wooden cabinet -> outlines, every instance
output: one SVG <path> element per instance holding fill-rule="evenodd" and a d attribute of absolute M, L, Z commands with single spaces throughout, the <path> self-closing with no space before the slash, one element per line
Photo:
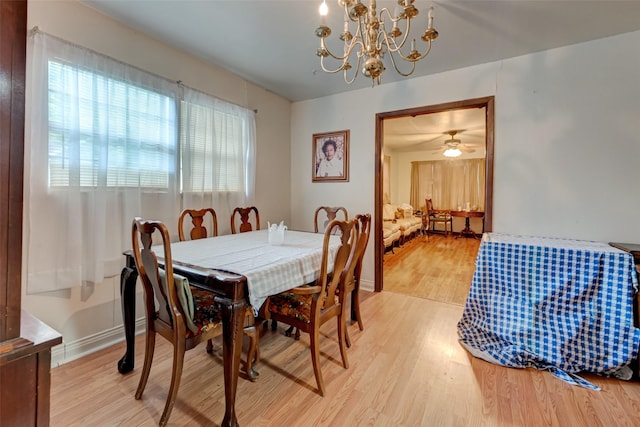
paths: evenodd
<path fill-rule="evenodd" d="M 8 351 L 0 350 L 0 424 L 10 426 L 49 426 L 49 418 L 51 347 L 62 342 L 60 334 L 23 310 L 21 316 L 21 337 L 0 343 L 0 346 L 6 347 Z"/>

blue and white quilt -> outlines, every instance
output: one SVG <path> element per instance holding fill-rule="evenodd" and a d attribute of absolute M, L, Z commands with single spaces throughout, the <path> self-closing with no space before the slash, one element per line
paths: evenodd
<path fill-rule="evenodd" d="M 608 376 L 629 370 L 628 365 L 637 357 L 640 340 L 640 329 L 634 327 L 633 302 L 638 284 L 632 255 L 603 243 L 573 240 L 486 233 L 477 256 L 475 273 L 462 317 L 458 324 L 458 332 L 461 343 L 475 356 L 496 364 L 519 368 L 532 367 L 548 371 L 567 382 L 594 389 L 599 388 L 576 375 L 581 372 L 592 372 Z"/>

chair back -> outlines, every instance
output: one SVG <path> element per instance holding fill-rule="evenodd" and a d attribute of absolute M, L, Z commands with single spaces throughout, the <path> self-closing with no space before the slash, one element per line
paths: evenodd
<path fill-rule="evenodd" d="M 323 311 L 337 304 L 336 301 L 342 305 L 344 304 L 345 294 L 345 283 L 348 278 L 354 274 L 355 264 L 353 253 L 357 244 L 358 234 L 357 219 L 348 221 L 334 220 L 330 222 L 326 229 L 324 239 L 323 252 L 320 275 L 320 284 L 321 288 L 320 292 L 321 298 L 324 298 L 324 302 L 321 306 Z M 330 253 L 329 246 L 331 238 L 340 238 L 340 244 L 334 258 L 332 271 L 329 271 L 329 259 Z"/>
<path fill-rule="evenodd" d="M 249 207 L 236 207 L 233 212 L 231 216 L 231 228 L 232 234 L 253 231 L 254 229 L 252 225 L 250 217 L 252 212 L 254 213 L 255 229 L 256 230 L 260 230 L 260 224 L 259 213 L 256 207 L 253 206 Z M 240 221 L 239 228 L 236 227 L 236 218 L 239 217 Z"/>
<path fill-rule="evenodd" d="M 158 221 L 148 221 L 137 217 L 133 220 L 132 229 L 132 244 L 134 260 L 144 289 L 145 297 L 146 320 L 151 330 L 155 329 L 153 325 L 155 319 L 160 321 L 184 336 L 186 332 L 186 326 L 184 320 L 184 314 L 180 305 L 174 280 L 169 231 L 164 224 Z M 152 250 L 154 233 L 160 237 L 162 248 L 162 257 L 165 268 L 163 274 L 159 268 L 157 254 Z M 159 302 L 157 308 L 155 301 Z"/>
<path fill-rule="evenodd" d="M 426 204 L 425 204 L 428 217 L 429 216 L 430 216 L 433 210 L 433 204 L 432 199 L 428 198 L 426 199 L 425 200 Z"/>
<path fill-rule="evenodd" d="M 359 235 L 356 251 L 356 263 L 354 273 L 354 275 L 356 286 L 359 286 L 363 259 L 367 247 L 370 234 L 371 222 L 371 214 L 360 214 L 355 217 L 358 221 Z"/>
<path fill-rule="evenodd" d="M 314 216 L 314 232 L 318 233 L 321 228 L 321 232 L 324 232 L 329 223 L 334 220 L 339 212 L 342 212 L 343 218 L 345 221 L 348 220 L 348 214 L 347 209 L 341 206 L 337 207 L 321 206 L 316 209 Z M 324 211 L 326 218 L 322 223 L 322 228 L 319 227 L 319 214 Z"/>
<path fill-rule="evenodd" d="M 218 236 L 217 216 L 215 210 L 212 208 L 205 208 L 200 210 L 186 209 L 180 215 L 178 223 L 178 232 L 180 241 L 188 240 L 185 234 L 184 221 L 187 216 L 191 219 L 191 229 L 189 233 L 190 240 L 194 240 L 204 238 Z M 207 225 L 205 223 L 205 218 L 210 218 Z M 209 224 L 210 229 L 206 229 Z M 211 229 L 211 234 L 208 233 Z"/>

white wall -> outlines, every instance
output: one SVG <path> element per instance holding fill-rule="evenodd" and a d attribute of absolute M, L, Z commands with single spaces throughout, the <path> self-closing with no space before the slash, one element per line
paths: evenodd
<path fill-rule="evenodd" d="M 294 227 L 307 225 L 315 207 L 321 204 L 343 204 L 351 213 L 374 212 L 375 114 L 384 112 L 487 96 L 495 96 L 495 130 L 493 231 L 607 241 L 640 242 L 640 227 L 636 226 L 640 203 L 637 186 L 640 181 L 640 101 L 638 71 L 640 67 L 640 31 L 497 62 L 293 104 L 291 124 L 291 208 Z M 310 178 L 311 136 L 314 132 L 351 129 L 351 177 L 348 183 L 312 183 Z M 374 238 L 370 240 L 363 269 L 363 285 L 373 285 Z M 336 76 L 336 84 L 340 84 L 341 76 Z"/>
<path fill-rule="evenodd" d="M 182 52 L 160 43 L 116 22 L 76 1 L 28 1 L 28 28 L 38 26 L 42 31 L 104 54 L 175 81 L 180 80 L 186 85 L 239 105 L 257 110 L 257 154 L 256 203 L 263 221 L 281 219 L 289 222 L 289 193 L 290 163 L 289 152 L 290 102 L 225 71 L 207 64 Z M 48 294 L 28 295 L 23 290 L 22 307 L 63 334 L 64 344 L 53 349 L 54 364 L 72 359 L 123 337 L 118 276 L 91 287 L 80 287 Z M 28 230 L 28 212 L 24 211 L 25 232 L 24 247 L 26 253 L 26 234 Z M 138 317 L 144 316 L 139 293 L 137 312 Z M 25 127 L 29 126 L 28 104 Z M 229 219 L 219 218 L 226 225 Z M 23 271 L 24 281 L 28 275 Z"/>

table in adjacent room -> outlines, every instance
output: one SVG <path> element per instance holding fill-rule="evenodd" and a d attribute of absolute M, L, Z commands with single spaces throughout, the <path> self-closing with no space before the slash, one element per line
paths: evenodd
<path fill-rule="evenodd" d="M 470 218 L 484 218 L 484 212 L 476 211 L 467 211 L 463 210 L 461 211 L 450 211 L 450 215 L 453 217 L 465 217 L 465 228 L 455 237 L 467 236 L 469 235 L 477 239 L 477 235 L 470 227 Z M 482 232 L 484 232 L 484 224 L 482 228 Z"/>

